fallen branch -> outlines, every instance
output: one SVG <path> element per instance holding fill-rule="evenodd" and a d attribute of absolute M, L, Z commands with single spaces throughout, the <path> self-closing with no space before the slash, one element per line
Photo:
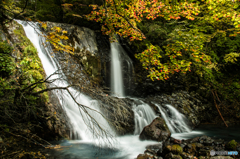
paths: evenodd
<path fill-rule="evenodd" d="M 212 89 L 211 91 L 213 95 L 214 102 L 215 106 L 217 109 L 219 114 L 223 121 L 226 126 L 227 128 L 228 126 L 223 117 L 220 111 L 216 102 L 216 99 L 214 98 L 216 98 L 214 93 Z"/>

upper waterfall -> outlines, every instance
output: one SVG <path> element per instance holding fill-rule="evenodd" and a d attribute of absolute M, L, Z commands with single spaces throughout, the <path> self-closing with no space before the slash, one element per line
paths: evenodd
<path fill-rule="evenodd" d="M 114 42 L 112 43 L 111 44 L 111 90 L 113 94 L 119 97 L 124 97 L 125 93 L 124 92 L 123 77 L 121 59 L 119 49 L 119 43 L 115 42 Z"/>

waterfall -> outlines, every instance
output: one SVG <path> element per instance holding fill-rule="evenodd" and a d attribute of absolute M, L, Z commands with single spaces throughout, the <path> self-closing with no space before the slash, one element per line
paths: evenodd
<path fill-rule="evenodd" d="M 140 134 L 144 127 L 150 124 L 157 116 L 154 112 L 152 108 L 147 104 L 140 100 L 135 99 L 135 101 L 140 102 L 140 104 L 136 105 L 133 106 L 134 115 L 135 127 L 134 134 L 136 135 Z"/>
<path fill-rule="evenodd" d="M 162 117 L 165 121 L 168 127 L 172 134 L 173 133 L 178 133 L 187 132 L 191 132 L 191 130 L 188 125 L 186 117 L 182 114 L 175 108 L 172 106 L 168 104 L 165 105 L 166 108 L 164 110 L 164 107 L 160 106 L 161 105 L 155 103 L 155 104 L 158 108 L 160 112 Z"/>
<path fill-rule="evenodd" d="M 119 43 L 115 42 L 111 43 L 111 90 L 113 94 L 119 97 L 124 97 L 123 79 L 122 70 L 121 71 L 122 66 L 121 65 L 120 52 L 118 46 L 119 48 Z"/>
<path fill-rule="evenodd" d="M 101 113 L 99 107 L 98 102 L 85 95 L 81 93 L 75 89 L 70 87 L 69 90 L 70 94 L 65 90 L 60 91 L 60 90 L 54 92 L 59 99 L 61 105 L 66 112 L 72 126 L 72 135 L 73 135 L 72 139 L 80 139 L 88 141 L 92 141 L 94 139 L 94 135 L 97 134 L 102 137 L 106 136 L 98 127 L 94 127 L 94 132 L 91 132 L 93 125 L 90 118 L 86 115 L 86 111 L 95 119 L 96 119 L 101 128 L 102 128 L 111 136 L 115 135 L 114 131 L 111 129 L 108 123 L 105 118 L 101 115 L 90 109 L 93 109 Z M 27 22 L 16 20 L 16 21 L 23 26 L 26 35 L 36 48 L 38 52 L 39 58 L 40 58 L 47 77 L 57 72 L 59 72 L 49 79 L 55 81 L 49 87 L 65 87 L 69 85 L 67 81 L 63 72 L 59 71 L 61 67 L 60 66 L 57 60 L 52 57 L 50 53 L 53 52 L 49 45 L 42 36 L 40 36 L 38 27 L 37 23 L 31 22 Z M 85 111 L 79 107 L 73 99 L 72 95 L 76 101 L 81 104 L 88 107 Z M 43 43 L 50 47 L 41 47 L 42 43 Z"/>

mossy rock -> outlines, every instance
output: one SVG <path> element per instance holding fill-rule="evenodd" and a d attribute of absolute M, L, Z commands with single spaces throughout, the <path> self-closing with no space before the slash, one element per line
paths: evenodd
<path fill-rule="evenodd" d="M 177 154 L 181 154 L 183 152 L 183 148 L 179 145 L 172 145 L 171 150 L 172 148 L 172 153 Z"/>
<path fill-rule="evenodd" d="M 234 140 L 232 140 L 228 142 L 226 146 L 226 149 L 229 150 L 236 150 L 237 146 L 238 143 Z"/>

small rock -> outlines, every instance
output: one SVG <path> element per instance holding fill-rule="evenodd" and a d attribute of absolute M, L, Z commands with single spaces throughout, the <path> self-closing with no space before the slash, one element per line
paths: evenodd
<path fill-rule="evenodd" d="M 153 152 L 154 156 L 155 155 L 159 153 L 162 153 L 162 150 L 163 144 L 162 143 L 158 144 L 150 145 L 146 146 L 146 149 L 152 150 L 150 151 Z"/>
<path fill-rule="evenodd" d="M 181 140 L 177 139 L 174 139 L 173 143 L 176 144 L 181 144 Z"/>
<path fill-rule="evenodd" d="M 137 157 L 137 159 L 147 159 L 151 157 L 151 158 L 153 157 L 147 154 L 139 154 Z"/>

